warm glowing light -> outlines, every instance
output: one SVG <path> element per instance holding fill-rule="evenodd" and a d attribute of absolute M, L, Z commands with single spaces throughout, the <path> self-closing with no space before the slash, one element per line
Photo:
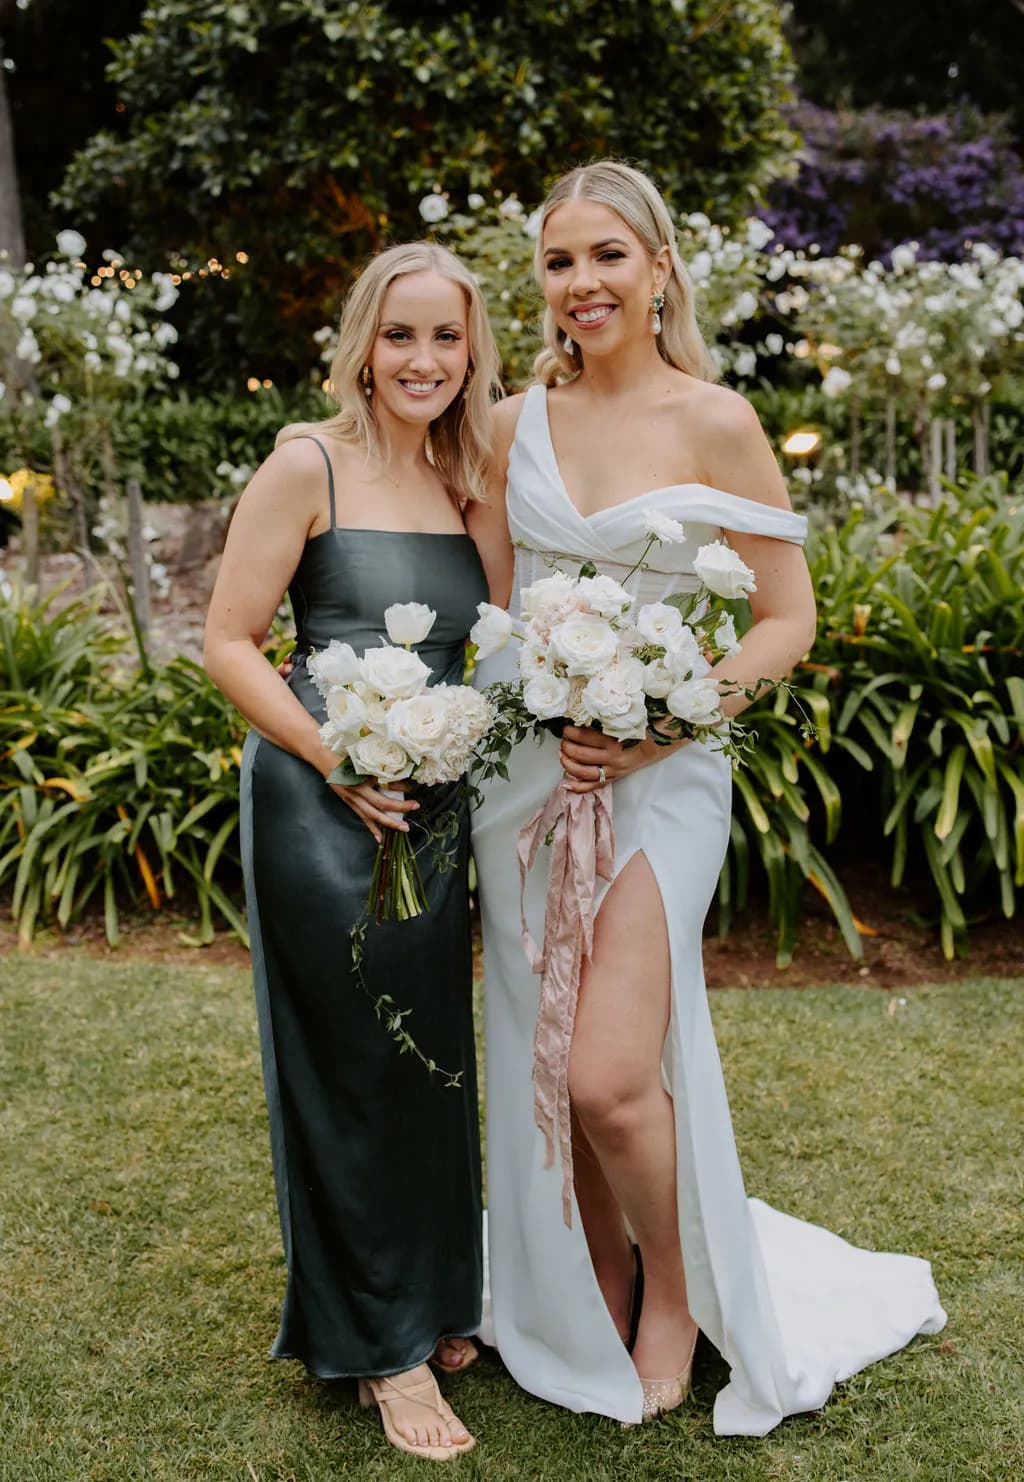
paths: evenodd
<path fill-rule="evenodd" d="M 248 254 L 243 251 L 236 251 L 235 256 L 236 262 L 243 265 L 247 263 L 249 259 Z"/>
<path fill-rule="evenodd" d="M 183 281 L 187 281 L 191 280 L 192 276 L 191 271 L 186 271 L 182 276 Z"/>
<path fill-rule="evenodd" d="M 11 502 L 14 498 L 14 492 L 13 487 L 9 480 L 5 478 L 0 478 L 0 503 L 6 503 Z"/>
<path fill-rule="evenodd" d="M 171 279 L 172 283 L 176 286 L 180 285 L 182 279 L 180 275 L 176 274 L 172 274 Z"/>
<path fill-rule="evenodd" d="M 256 377 L 249 377 L 246 382 L 247 390 L 252 393 L 253 393 L 261 389 L 261 381 Z"/>
<path fill-rule="evenodd" d="M 263 388 L 268 389 L 272 388 L 273 384 L 272 380 L 268 378 L 263 380 L 262 384 Z"/>
<path fill-rule="evenodd" d="M 93 275 L 90 280 L 92 286 L 97 287 L 102 285 L 103 279 L 97 275 Z"/>
<path fill-rule="evenodd" d="M 788 434 L 782 445 L 782 450 L 788 457 L 805 457 L 811 455 L 819 450 L 822 441 L 820 433 L 813 429 L 797 429 Z"/>

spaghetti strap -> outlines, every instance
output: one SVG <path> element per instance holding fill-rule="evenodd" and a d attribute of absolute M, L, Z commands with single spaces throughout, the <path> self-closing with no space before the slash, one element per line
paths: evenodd
<path fill-rule="evenodd" d="M 333 531 L 336 527 L 335 490 L 332 464 L 328 453 L 321 440 L 310 434 L 301 434 L 302 438 L 313 441 L 319 448 L 324 458 L 327 467 L 330 513 L 330 527 Z"/>

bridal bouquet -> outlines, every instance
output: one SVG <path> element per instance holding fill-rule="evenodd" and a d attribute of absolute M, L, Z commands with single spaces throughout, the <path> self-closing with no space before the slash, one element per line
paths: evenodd
<path fill-rule="evenodd" d="M 327 780 L 347 787 L 374 780 L 383 790 L 404 779 L 426 786 L 455 782 L 467 772 L 476 748 L 492 727 L 496 712 L 488 698 L 467 685 L 427 685 L 431 670 L 411 648 L 428 637 L 437 614 L 419 602 L 389 605 L 384 615 L 389 640 L 358 657 L 350 645 L 335 640 L 308 659 L 308 670 L 326 706 L 327 717 L 319 732 L 325 745 L 339 756 L 339 764 Z M 411 919 L 428 909 L 411 834 L 388 828 L 378 848 L 366 910 L 377 921 Z"/>
<path fill-rule="evenodd" d="M 478 607 L 479 620 L 470 633 L 481 660 L 501 650 L 512 637 L 520 640 L 518 683 L 494 686 L 493 695 L 507 727 L 521 732 L 567 721 L 599 730 L 630 745 L 649 737 L 663 745 L 682 738 L 704 740 L 714 737 L 728 750 L 718 683 L 708 675 L 713 661 L 740 652 L 732 617 L 721 604 L 722 598 L 736 598 L 755 590 L 753 573 L 728 546 L 718 540 L 700 548 L 693 564 L 701 584 L 696 591 L 638 606 L 623 584 L 586 563 L 575 578 L 559 570 L 521 590 L 521 626 L 506 612 L 484 602 Z M 686 537 L 682 524 L 665 515 L 649 516 L 646 549 L 625 580 L 641 567 L 655 542 L 680 542 Z"/>
<path fill-rule="evenodd" d="M 643 565 L 654 543 L 684 541 L 683 525 L 657 512 L 648 519 L 644 552 L 620 583 L 586 562 L 574 578 L 559 569 L 521 590 L 521 621 L 485 602 L 470 636 L 482 659 L 501 650 L 513 638 L 520 640 L 518 680 L 489 687 L 499 714 L 480 761 L 483 776 L 507 776 L 506 762 L 512 746 L 530 731 L 560 730 L 565 722 L 597 729 L 631 747 L 648 737 L 665 746 L 678 739 L 710 740 L 727 753 L 736 751 L 725 724 L 718 682 L 710 676 L 711 663 L 740 651 L 732 616 L 721 603 L 755 591 L 754 573 L 720 540 L 701 547 L 692 564 L 700 583 L 697 590 L 639 606 L 623 584 Z M 518 836 L 520 875 L 523 885 L 542 843 L 551 847 L 542 949 L 533 941 L 522 906 L 523 944 L 532 969 L 542 977 L 534 1044 L 534 1118 L 544 1135 L 547 1167 L 559 1146 L 563 1173 L 563 1218 L 571 1224 L 573 1177 L 568 1064 L 582 965 L 591 956 L 598 878 L 613 879 L 614 859 L 611 788 L 577 793 L 562 780 Z"/>

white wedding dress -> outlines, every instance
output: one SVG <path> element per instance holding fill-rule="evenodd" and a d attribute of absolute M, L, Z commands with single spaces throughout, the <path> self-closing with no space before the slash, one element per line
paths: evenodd
<path fill-rule="evenodd" d="M 836 1383 L 946 1322 L 927 1262 L 907 1255 L 868 1252 L 746 1196 L 705 989 L 700 936 L 728 843 L 731 765 L 718 751 L 692 744 L 614 784 L 615 873 L 642 849 L 662 891 L 671 952 L 671 1016 L 662 1065 L 675 1107 L 679 1225 L 692 1316 L 729 1365 L 731 1377 L 714 1402 L 714 1427 L 718 1434 L 765 1435 L 787 1415 L 820 1407 Z M 528 739 L 513 752 L 509 782 L 493 780 L 474 821 L 473 840 L 483 918 L 486 986 L 488 1223 L 492 1333 L 503 1360 L 521 1387 L 556 1404 L 634 1422 L 641 1419 L 642 1391 L 634 1368 L 600 1295 L 575 1201 L 571 1229 L 562 1220 L 562 1167 L 544 1167 L 544 1138 L 533 1122 L 532 1045 L 540 980 L 530 970 L 521 940 L 516 836 L 561 778 L 558 742 L 547 735 L 539 745 Z M 645 516 L 654 509 L 685 523 L 686 543 L 654 546 L 647 569 L 627 583 L 636 598 L 648 602 L 697 585 L 691 564 L 699 546 L 730 530 L 803 543 L 804 517 L 698 484 L 664 487 L 585 518 L 573 507 L 560 476 L 550 435 L 545 388 L 533 387 L 526 396 L 510 455 L 507 496 L 509 527 L 517 546 L 513 612 L 521 588 L 549 571 L 538 553 L 566 553 L 571 575 L 585 559 L 620 579 L 643 551 Z M 543 849 L 526 886 L 526 917 L 536 942 L 543 936 L 546 854 Z M 515 677 L 516 644 L 479 666 L 478 684 Z"/>

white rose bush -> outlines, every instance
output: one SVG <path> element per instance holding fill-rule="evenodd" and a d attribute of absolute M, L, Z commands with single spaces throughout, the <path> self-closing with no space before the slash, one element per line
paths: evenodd
<path fill-rule="evenodd" d="M 468 685 L 428 684 L 431 671 L 412 647 L 428 638 L 437 614 L 423 604 L 410 602 L 390 605 L 383 614 L 390 643 L 367 649 L 360 658 L 349 645 L 336 640 L 308 658 L 307 669 L 325 704 L 326 716 L 320 732 L 324 745 L 337 754 L 340 763 L 327 780 L 348 787 L 372 781 L 385 788 L 403 780 L 429 787 L 456 782 L 470 770 L 477 748 L 494 723 L 495 711 L 489 699 Z M 375 921 L 412 919 L 428 909 L 411 834 L 388 829 L 377 851 L 366 911 Z M 419 847 L 439 842 L 430 832 Z"/>

